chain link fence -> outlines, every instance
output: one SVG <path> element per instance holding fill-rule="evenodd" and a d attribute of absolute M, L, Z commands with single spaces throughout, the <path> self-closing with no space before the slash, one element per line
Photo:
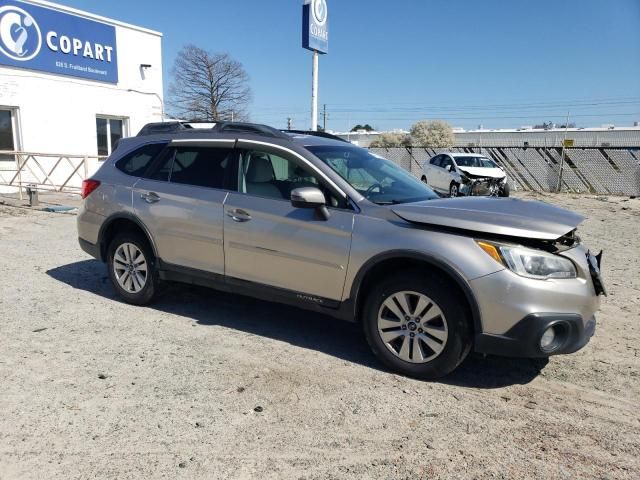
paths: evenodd
<path fill-rule="evenodd" d="M 521 190 L 550 192 L 557 191 L 562 159 L 562 147 L 494 147 L 472 148 L 456 147 L 448 149 L 440 149 L 397 147 L 395 148 L 369 148 L 371 152 L 391 160 L 417 177 L 421 178 L 423 164 L 433 156 L 440 153 L 455 152 L 482 154 L 492 159 L 506 171 L 513 189 Z M 562 174 L 561 190 L 586 193 L 636 196 L 640 195 L 640 147 L 631 148 L 565 148 L 565 162 Z"/>

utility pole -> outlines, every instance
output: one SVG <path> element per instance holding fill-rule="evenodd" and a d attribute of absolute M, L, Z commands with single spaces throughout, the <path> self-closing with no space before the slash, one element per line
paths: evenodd
<path fill-rule="evenodd" d="M 327 112 L 327 108 L 326 110 L 327 105 L 325 104 L 323 104 L 323 131 L 326 131 Z"/>
<path fill-rule="evenodd" d="M 287 122 L 287 129 L 292 131 L 293 123 L 292 117 L 288 117 Z"/>

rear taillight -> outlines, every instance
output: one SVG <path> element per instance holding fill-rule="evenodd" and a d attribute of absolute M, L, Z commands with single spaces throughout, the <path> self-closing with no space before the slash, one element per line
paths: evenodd
<path fill-rule="evenodd" d="M 94 190 L 100 186 L 101 182 L 96 180 L 90 179 L 85 179 L 87 180 L 83 180 L 82 184 L 81 195 L 82 199 L 84 199 L 90 195 Z"/>

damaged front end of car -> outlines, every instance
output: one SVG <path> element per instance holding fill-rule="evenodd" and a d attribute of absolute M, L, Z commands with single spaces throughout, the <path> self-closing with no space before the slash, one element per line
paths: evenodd
<path fill-rule="evenodd" d="M 509 194 L 506 177 L 496 177 L 475 175 L 469 172 L 462 171 L 460 175 L 461 177 L 460 194 L 464 196 L 492 196 L 496 197 L 501 196 L 507 196 Z"/>

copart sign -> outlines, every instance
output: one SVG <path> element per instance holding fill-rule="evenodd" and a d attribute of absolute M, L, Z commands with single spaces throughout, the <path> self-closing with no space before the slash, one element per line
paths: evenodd
<path fill-rule="evenodd" d="M 117 52 L 115 27 L 69 13 L 24 2 L 0 0 L 0 64 L 9 66 L 83 78 L 111 83 L 118 83 Z"/>

